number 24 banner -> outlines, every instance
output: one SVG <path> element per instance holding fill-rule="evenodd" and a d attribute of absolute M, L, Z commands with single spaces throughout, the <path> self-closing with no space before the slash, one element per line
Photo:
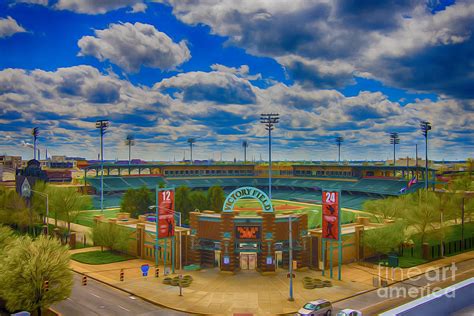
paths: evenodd
<path fill-rule="evenodd" d="M 159 223 L 159 229 L 158 238 L 163 238 L 170 237 L 174 236 L 174 226 L 175 228 L 174 211 L 175 201 L 174 190 L 163 190 L 158 192 Z"/>
<path fill-rule="evenodd" d="M 340 217 L 339 210 L 340 212 L 339 203 L 339 192 L 323 191 L 322 194 L 322 237 L 328 239 L 339 240 L 340 238 L 339 225 Z"/>

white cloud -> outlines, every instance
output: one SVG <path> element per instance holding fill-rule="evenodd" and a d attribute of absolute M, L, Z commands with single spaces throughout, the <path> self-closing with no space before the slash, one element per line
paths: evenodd
<path fill-rule="evenodd" d="M 11 36 L 17 33 L 27 32 L 26 31 L 23 27 L 18 24 L 16 20 L 9 16 L 5 18 L 0 18 L 0 38 L 3 38 Z"/>
<path fill-rule="evenodd" d="M 49 2 L 49 0 L 15 0 L 15 3 L 20 3 L 35 4 L 45 6 L 47 6 Z"/>
<path fill-rule="evenodd" d="M 212 66 L 211 64 L 211 69 L 218 72 L 225 72 L 233 74 L 239 77 L 244 78 L 251 81 L 255 80 L 259 80 L 262 79 L 262 75 L 259 73 L 252 75 L 249 74 L 250 70 L 248 65 L 242 65 L 238 68 L 234 67 L 229 67 L 224 65 L 218 64 L 213 64 Z"/>
<path fill-rule="evenodd" d="M 134 4 L 132 7 L 132 10 L 128 12 L 130 13 L 144 13 L 146 11 L 147 7 L 148 6 L 144 3 L 139 2 L 139 3 Z"/>
<path fill-rule="evenodd" d="M 272 111 L 280 113 L 281 122 L 274 131 L 275 152 L 279 153 L 280 157 L 324 159 L 334 158 L 332 151 L 336 134 L 346 137 L 342 156 L 357 159 L 383 159 L 392 154 L 387 138 L 388 132 L 399 131 L 401 139 L 400 154 L 412 154 L 415 142 L 422 143 L 423 139 L 418 127 L 419 119 L 426 119 L 433 123 L 430 151 L 436 158 L 465 158 L 473 149 L 473 141 L 464 139 L 472 132 L 474 117 L 469 113 L 474 103 L 448 99 L 435 101 L 421 100 L 403 106 L 379 92 L 363 92 L 349 98 L 334 89 L 323 90 L 295 85 L 276 84 L 267 88 L 259 88 L 225 68 L 220 71 L 183 73 L 158 82 L 153 88 L 134 85 L 112 73 L 105 74 L 90 66 L 75 66 L 54 71 L 10 69 L 0 70 L 0 132 L 12 137 L 8 142 L 0 142 L 0 150 L 12 153 L 22 151 L 15 144 L 28 139 L 30 125 L 34 124 L 42 128 L 40 144 L 49 147 L 48 151 L 95 158 L 98 144 L 97 132 L 94 127 L 94 118 L 107 117 L 111 122 L 110 132 L 106 137 L 107 158 L 126 158 L 126 151 L 121 144 L 128 131 L 140 135 L 135 150 L 143 159 L 172 159 L 175 154 L 179 160 L 187 148 L 186 137 L 200 135 L 195 154 L 196 159 L 209 158 L 209 153 L 223 151 L 226 158 L 240 157 L 240 143 L 242 139 L 250 140 L 249 157 L 266 153 L 266 132 L 258 121 L 259 112 Z M 169 88 L 175 93 L 172 97 L 164 94 Z M 246 73 L 245 66 L 241 72 Z"/>
<path fill-rule="evenodd" d="M 77 0 L 59 0 L 55 6 L 56 9 L 61 10 L 66 10 L 73 11 L 77 13 L 82 13 L 95 15 L 96 14 L 103 14 L 115 10 L 126 7 L 132 7 L 133 12 L 143 12 L 139 9 L 144 9 L 143 6 L 144 5 L 143 0 Z"/>
<path fill-rule="evenodd" d="M 159 32 L 154 26 L 137 22 L 138 23 L 111 24 L 108 29 L 95 31 L 95 36 L 84 36 L 77 42 L 80 49 L 79 56 L 93 56 L 101 61 L 108 60 L 124 69 L 128 72 L 137 72 L 143 66 L 165 70 L 171 70 L 187 61 L 191 58 L 191 54 L 184 40 L 178 43 L 173 42 L 173 40 L 163 32 Z"/>

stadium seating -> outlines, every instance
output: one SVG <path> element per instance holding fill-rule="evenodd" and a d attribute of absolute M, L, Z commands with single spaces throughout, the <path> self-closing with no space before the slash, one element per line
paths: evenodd
<path fill-rule="evenodd" d="M 407 187 L 407 180 L 381 179 L 361 179 L 357 180 L 351 179 L 342 180 L 337 179 L 305 178 L 291 178 L 272 178 L 273 198 L 280 199 L 285 199 L 306 202 L 320 203 L 320 192 L 322 189 L 329 190 L 341 190 L 344 194 L 344 198 L 341 203 L 343 207 L 359 209 L 365 200 L 390 195 L 399 195 L 401 189 Z M 245 186 L 252 186 L 264 189 L 268 186 L 268 178 L 244 177 L 212 177 L 207 178 L 203 177 L 187 178 L 182 177 L 178 178 L 166 178 L 159 176 L 104 176 L 104 192 L 109 193 L 122 192 L 132 188 L 136 189 L 145 186 L 151 189 L 155 188 L 157 184 L 162 183 L 172 187 L 187 186 L 191 188 L 202 189 L 206 189 L 214 185 L 223 187 L 227 193 L 238 187 Z M 87 181 L 98 193 L 100 190 L 100 177 L 88 178 Z M 416 183 L 406 191 L 413 191 L 422 187 L 424 183 Z"/>

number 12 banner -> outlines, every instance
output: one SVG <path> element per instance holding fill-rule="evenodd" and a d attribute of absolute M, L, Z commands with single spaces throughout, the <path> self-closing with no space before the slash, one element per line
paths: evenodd
<path fill-rule="evenodd" d="M 175 198 L 174 190 L 162 190 L 158 192 L 159 223 L 159 229 L 158 238 L 163 238 L 170 237 L 174 236 L 174 230 L 175 226 L 174 213 Z"/>
<path fill-rule="evenodd" d="M 322 238 L 336 240 L 340 240 L 340 233 L 339 229 L 340 227 L 339 223 L 340 219 L 339 196 L 339 191 L 323 191 L 322 194 Z"/>

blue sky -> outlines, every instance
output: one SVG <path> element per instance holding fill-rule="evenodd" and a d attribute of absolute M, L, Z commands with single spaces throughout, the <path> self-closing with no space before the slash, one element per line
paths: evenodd
<path fill-rule="evenodd" d="M 188 137 L 198 137 L 194 157 L 198 159 L 242 158 L 241 141 L 249 140 L 249 157 L 266 156 L 266 134 L 258 119 L 261 112 L 280 112 L 281 121 L 274 134 L 274 158 L 279 159 L 330 160 L 336 156 L 335 136 L 344 136 L 343 159 L 385 159 L 393 156 L 388 134 L 395 131 L 400 132 L 401 142 L 398 156 L 413 156 L 416 143 L 422 151 L 423 140 L 418 128 L 418 120 L 430 120 L 433 125 L 430 153 L 434 159 L 463 159 L 474 156 L 473 130 L 474 79 L 472 26 L 474 22 L 474 4 L 469 1 L 324 1 L 192 1 L 160 1 L 122 0 L 109 2 L 88 0 L 22 0 L 0 2 L 0 152 L 32 157 L 30 128 L 40 126 L 40 148 L 52 154 L 63 154 L 93 158 L 97 156 L 98 134 L 94 127 L 95 120 L 108 117 L 112 124 L 106 137 L 106 159 L 125 159 L 128 154 L 123 142 L 127 133 L 133 133 L 137 140 L 133 155 L 148 160 L 179 160 L 186 154 Z"/>

